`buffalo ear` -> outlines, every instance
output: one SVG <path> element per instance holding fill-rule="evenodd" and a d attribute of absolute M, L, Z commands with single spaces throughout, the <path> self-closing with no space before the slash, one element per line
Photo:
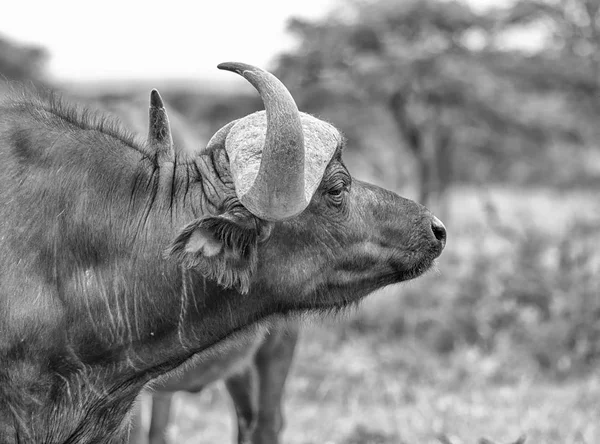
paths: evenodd
<path fill-rule="evenodd" d="M 193 256 L 210 257 L 218 255 L 223 249 L 223 244 L 214 236 L 212 232 L 194 222 L 191 227 L 189 225 L 183 234 L 182 232 L 175 242 L 181 237 L 184 242 L 185 253 Z"/>
<path fill-rule="evenodd" d="M 265 234 L 270 232 L 270 225 L 250 215 L 239 215 L 231 213 L 226 213 L 222 215 L 203 217 L 192 222 L 183 228 L 167 251 L 168 255 L 175 258 L 184 268 L 193 268 L 201 272 L 206 278 L 210 279 L 227 288 L 235 288 L 242 293 L 248 293 L 251 277 L 256 268 L 258 243 L 264 240 Z"/>

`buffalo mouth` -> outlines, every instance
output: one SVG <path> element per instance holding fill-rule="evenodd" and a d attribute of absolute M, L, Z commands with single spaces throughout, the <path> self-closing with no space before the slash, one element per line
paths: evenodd
<path fill-rule="evenodd" d="M 423 275 L 435 267 L 437 260 L 441 253 L 441 248 L 439 252 L 435 252 L 429 256 L 426 257 L 417 263 L 408 268 L 404 265 L 395 264 L 392 260 L 391 264 L 392 268 L 396 269 L 397 282 L 401 282 L 410 280 L 414 279 Z"/>
<path fill-rule="evenodd" d="M 334 268 L 328 281 L 336 286 L 347 286 L 351 287 L 365 285 L 377 288 L 414 279 L 424 274 L 435 266 L 436 260 L 443 250 L 436 245 L 418 251 L 386 247 L 380 247 L 365 254 L 347 254 Z"/>
<path fill-rule="evenodd" d="M 375 269 L 370 267 L 359 270 L 353 269 L 336 270 L 335 277 L 323 284 L 304 292 L 303 296 L 289 309 L 290 313 L 313 312 L 335 313 L 355 306 L 368 295 L 387 286 L 414 279 L 435 268 L 436 259 L 439 255 L 432 253 L 414 264 L 409 265 L 391 260 L 382 264 L 378 263 Z M 305 303 L 308 299 L 311 303 Z"/>

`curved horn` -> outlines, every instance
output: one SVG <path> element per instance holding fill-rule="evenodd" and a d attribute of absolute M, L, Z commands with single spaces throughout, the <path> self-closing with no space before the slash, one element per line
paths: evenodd
<path fill-rule="evenodd" d="M 293 98 L 284 85 L 273 75 L 254 66 L 236 62 L 220 63 L 217 68 L 234 72 L 242 76 L 256 88 L 264 104 L 267 118 L 267 129 L 259 171 L 253 184 L 244 195 L 238 196 L 245 207 L 259 217 L 269 220 L 279 220 L 297 215 L 307 207 L 309 202 L 305 199 L 304 167 L 305 157 L 303 129 L 300 114 Z"/>
<path fill-rule="evenodd" d="M 159 164 L 165 161 L 173 160 L 174 156 L 173 142 L 171 132 L 169 120 L 162 98 L 157 90 L 153 89 L 150 95 L 149 124 L 148 143 L 155 151 Z"/>

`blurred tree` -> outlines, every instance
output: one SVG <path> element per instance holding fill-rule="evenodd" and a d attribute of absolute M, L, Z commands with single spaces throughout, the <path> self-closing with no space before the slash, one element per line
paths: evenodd
<path fill-rule="evenodd" d="M 313 110 L 329 106 L 333 99 L 364 109 L 373 105 L 384 111 L 393 124 L 402 143 L 413 156 L 418 166 L 419 200 L 440 210 L 441 198 L 456 175 L 455 165 L 460 165 L 462 173 L 478 164 L 472 158 L 479 156 L 510 163 L 512 152 L 527 146 L 533 156 L 550 137 L 561 136 L 577 140 L 578 130 L 575 120 L 564 119 L 566 103 L 559 94 L 565 85 L 551 81 L 543 91 L 531 87 L 533 76 L 543 74 L 544 65 L 530 66 L 530 56 L 511 49 L 500 50 L 496 38 L 502 31 L 517 25 L 517 17 L 504 10 L 476 13 L 468 5 L 454 1 L 416 0 L 381 0 L 348 4 L 326 19 L 312 22 L 298 19 L 291 20 L 287 29 L 299 38 L 299 47 L 278 59 L 278 73 L 295 92 L 304 106 Z M 486 180 L 485 173 L 469 171 L 470 178 Z M 355 135 L 352 119 L 346 130 L 351 138 Z M 576 84 L 576 72 L 564 72 Z M 553 94 L 552 103 L 548 103 L 549 91 Z"/>
<path fill-rule="evenodd" d="M 0 36 L 0 79 L 5 80 L 31 81 L 35 83 L 42 83 L 45 76 L 45 67 L 48 57 L 47 51 L 41 47 L 17 43 L 5 37 Z"/>
<path fill-rule="evenodd" d="M 558 88 L 568 91 L 573 99 L 595 107 L 595 111 L 598 112 L 600 85 L 600 0 L 518 0 L 515 4 L 505 10 L 501 15 L 502 29 L 530 27 L 543 29 L 544 45 L 534 56 L 529 58 L 528 70 L 519 69 L 521 80 L 529 80 L 531 85 L 541 90 Z M 514 68 L 509 65 L 504 68 L 515 75 Z"/>
<path fill-rule="evenodd" d="M 546 31 L 546 49 L 572 56 L 579 57 L 586 68 L 590 68 L 597 77 L 600 72 L 600 0 L 519 0 L 507 10 L 503 21 L 504 25 L 522 26 L 543 25 Z"/>

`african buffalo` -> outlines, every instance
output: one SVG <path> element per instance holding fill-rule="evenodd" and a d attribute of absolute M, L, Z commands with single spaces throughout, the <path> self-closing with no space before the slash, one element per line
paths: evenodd
<path fill-rule="evenodd" d="M 170 418 L 173 393 L 178 391 L 199 392 L 208 384 L 223 379 L 234 403 L 237 420 L 237 443 L 277 444 L 283 424 L 282 399 L 285 381 L 291 364 L 298 335 L 298 324 L 281 322 L 271 327 L 268 333 L 256 336 L 253 341 L 245 347 L 225 353 L 189 366 L 169 377 L 155 383 L 150 383 L 151 412 L 148 431 L 144 426 L 142 407 L 139 402 L 133 414 L 130 444 L 163 444 L 167 442 L 167 429 Z M 148 121 L 147 111 L 140 112 L 141 104 L 127 100 L 108 99 L 102 101 L 101 106 L 108 112 L 115 115 L 127 127 L 139 134 L 147 131 Z M 195 132 L 185 117 L 171 110 L 168 114 L 174 146 L 180 151 L 193 154 L 200 145 L 201 136 Z"/>
<path fill-rule="evenodd" d="M 0 104 L 0 175 L 3 183 L 0 195 L 1 303 L 0 434 L 6 443 L 104 443 L 127 442 L 131 406 L 146 383 L 181 366 L 210 359 L 247 344 L 281 317 L 308 312 L 333 312 L 354 303 L 377 288 L 419 276 L 430 268 L 445 246 L 446 234 L 443 224 L 420 205 L 381 188 L 352 179 L 341 159 L 344 140 L 334 127 L 298 110 L 290 94 L 272 74 L 241 63 L 224 63 L 218 67 L 238 73 L 256 87 L 266 109 L 230 123 L 216 133 L 203 151 L 193 157 L 173 150 L 167 115 L 156 90 L 151 95 L 149 140 L 141 142 L 105 117 L 73 107 L 52 96 L 44 98 L 15 95 Z"/>

